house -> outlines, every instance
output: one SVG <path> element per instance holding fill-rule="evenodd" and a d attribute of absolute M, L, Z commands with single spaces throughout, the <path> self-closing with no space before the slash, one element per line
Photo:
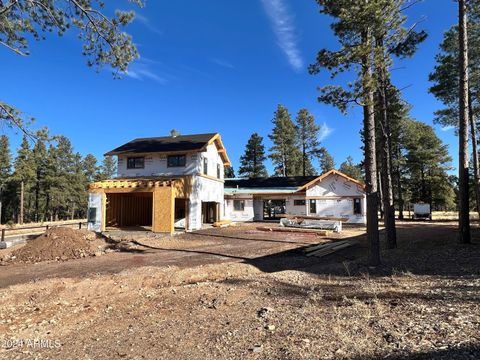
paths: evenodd
<path fill-rule="evenodd" d="M 217 132 L 208 134 L 186 135 L 135 139 L 105 154 L 118 157 L 117 178 L 94 183 L 89 186 L 89 209 L 88 213 L 89 229 L 102 232 L 108 228 L 141 227 L 157 232 L 173 232 L 176 226 L 190 231 L 200 229 L 204 223 L 212 223 L 224 218 L 224 167 L 231 165 L 220 136 Z"/>
<path fill-rule="evenodd" d="M 320 176 L 280 177 L 241 179 L 225 179 L 225 217 L 233 221 L 254 221 L 279 219 L 283 214 L 324 217 L 336 217 L 347 218 L 347 223 L 366 224 L 366 197 L 364 184 L 336 170 L 332 170 Z"/>

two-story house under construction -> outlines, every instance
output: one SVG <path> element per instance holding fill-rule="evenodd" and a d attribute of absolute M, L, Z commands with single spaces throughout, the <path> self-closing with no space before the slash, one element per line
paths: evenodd
<path fill-rule="evenodd" d="M 201 229 L 203 223 L 212 223 L 224 217 L 224 167 L 231 165 L 219 133 L 135 139 L 105 154 L 111 156 L 115 155 L 118 159 L 117 178 L 94 183 L 89 186 L 89 229 L 101 232 L 112 227 L 120 228 L 136 226 L 150 229 L 154 232 L 165 232 L 172 233 L 176 227 L 191 230 Z"/>

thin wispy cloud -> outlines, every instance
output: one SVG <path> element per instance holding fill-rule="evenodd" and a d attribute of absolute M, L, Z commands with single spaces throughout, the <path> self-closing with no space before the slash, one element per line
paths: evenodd
<path fill-rule="evenodd" d="M 330 136 L 334 129 L 330 128 L 324 121 L 320 128 L 318 139 L 320 142 L 324 140 L 329 136 Z"/>
<path fill-rule="evenodd" d="M 455 128 L 455 126 L 449 125 L 447 126 L 441 127 L 441 131 L 445 132 L 448 131 L 449 131 Z"/>
<path fill-rule="evenodd" d="M 303 68 L 303 60 L 299 49 L 298 49 L 296 33 L 293 16 L 291 16 L 284 0 L 261 0 L 264 8 L 269 18 L 279 46 L 285 54 L 290 64 L 296 72 Z"/>
<path fill-rule="evenodd" d="M 211 61 L 215 64 L 225 68 L 232 69 L 236 68 L 235 67 L 234 65 L 227 61 L 223 59 L 216 58 L 212 58 Z"/>
<path fill-rule="evenodd" d="M 165 84 L 168 80 L 166 78 L 157 74 L 151 67 L 147 62 L 143 62 L 141 58 L 139 61 L 134 63 L 130 66 L 126 75 L 127 76 L 133 79 L 142 81 L 145 80 L 151 80 L 157 82 L 161 84 Z"/>
<path fill-rule="evenodd" d="M 153 24 L 151 22 L 148 18 L 136 12 L 134 20 L 137 21 L 153 33 L 157 34 L 158 35 L 163 35 L 163 32 L 160 30 Z"/>

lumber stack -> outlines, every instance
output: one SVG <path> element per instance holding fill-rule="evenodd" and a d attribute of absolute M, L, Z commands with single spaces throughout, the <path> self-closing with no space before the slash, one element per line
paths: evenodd
<path fill-rule="evenodd" d="M 221 220 L 213 223 L 213 227 L 226 227 L 231 225 L 232 224 L 232 220 Z"/>
<path fill-rule="evenodd" d="M 308 234 L 320 236 L 325 236 L 329 235 L 330 232 L 327 230 L 312 229 L 296 228 L 277 227 L 259 226 L 261 227 L 257 227 L 257 230 L 263 231 L 274 232 L 297 233 L 304 234 Z"/>
<path fill-rule="evenodd" d="M 322 257 L 333 253 L 339 250 L 344 249 L 357 244 L 357 240 L 342 240 L 338 241 L 326 243 L 310 246 L 304 249 L 306 256 L 311 256 Z"/>

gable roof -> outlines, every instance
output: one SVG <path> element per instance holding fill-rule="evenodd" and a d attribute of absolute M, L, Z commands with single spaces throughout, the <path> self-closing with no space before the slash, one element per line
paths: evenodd
<path fill-rule="evenodd" d="M 309 182 L 303 185 L 299 190 L 304 190 L 328 177 L 328 176 L 335 175 L 342 177 L 348 181 L 352 182 L 362 187 L 363 188 L 365 188 L 365 184 L 357 180 L 352 178 L 345 174 L 337 170 L 333 169 L 329 171 L 316 178 Z"/>
<path fill-rule="evenodd" d="M 215 143 L 221 157 L 225 166 L 230 166 L 230 161 L 228 157 L 224 146 L 218 133 L 208 133 L 204 134 L 200 134 L 171 136 L 160 137 L 140 138 L 135 139 L 116 148 L 106 153 L 105 156 L 119 155 L 133 153 L 131 154 L 150 153 L 162 153 L 204 151 L 208 145 Z"/>
<path fill-rule="evenodd" d="M 225 179 L 225 191 L 235 193 L 269 193 L 273 192 L 284 193 L 293 193 L 304 190 L 332 175 L 337 175 L 342 177 L 364 188 L 366 186 L 359 181 L 354 179 L 339 171 L 335 170 L 331 170 L 319 176 L 306 176 L 284 177 L 254 178 L 247 178 Z"/>

